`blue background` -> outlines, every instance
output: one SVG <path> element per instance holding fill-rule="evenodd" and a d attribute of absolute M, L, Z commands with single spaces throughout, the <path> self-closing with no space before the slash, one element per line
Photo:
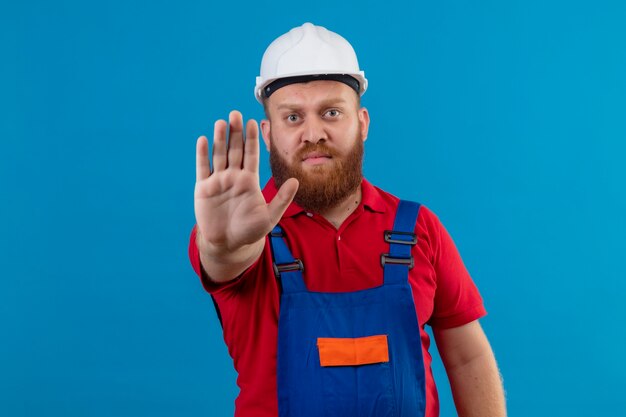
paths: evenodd
<path fill-rule="evenodd" d="M 625 333 L 626 175 L 626 5 L 620 1 L 335 2 L 312 4 L 280 0 L 238 4 L 164 1 L 56 2 L 1 2 L 0 23 L 0 416 L 229 416 L 238 388 L 212 305 L 187 260 L 188 234 L 194 222 L 193 203 L 195 138 L 212 133 L 212 122 L 237 107 L 247 117 L 263 117 L 252 93 L 262 54 L 269 41 L 308 20 L 342 34 L 353 44 L 371 85 L 362 103 L 370 109 L 372 124 L 366 147 L 365 174 L 372 182 L 398 195 L 421 201 L 437 213 L 452 235 L 485 299 L 490 314 L 482 321 L 502 369 L 511 416 L 624 416 Z M 441 365 L 436 365 L 444 417 L 455 415 Z M 268 178 L 267 154 L 263 151 L 262 183 Z"/>

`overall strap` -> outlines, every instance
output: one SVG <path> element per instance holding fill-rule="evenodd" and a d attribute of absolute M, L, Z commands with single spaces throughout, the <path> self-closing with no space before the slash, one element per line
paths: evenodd
<path fill-rule="evenodd" d="M 295 259 L 291 253 L 284 239 L 284 232 L 278 224 L 270 233 L 270 244 L 273 257 L 273 266 L 275 275 L 281 284 L 283 293 L 307 292 L 302 273 L 304 268 L 300 259 Z"/>
<path fill-rule="evenodd" d="M 417 242 L 417 237 L 414 232 L 420 204 L 413 202 L 401 200 L 398 206 L 394 223 L 393 230 L 388 230 L 384 232 L 384 236 L 385 242 L 389 243 L 389 253 L 381 255 L 381 261 L 384 271 L 384 285 L 393 284 L 400 284 L 408 282 L 408 271 L 414 267 L 414 260 L 411 254 L 411 249 Z"/>

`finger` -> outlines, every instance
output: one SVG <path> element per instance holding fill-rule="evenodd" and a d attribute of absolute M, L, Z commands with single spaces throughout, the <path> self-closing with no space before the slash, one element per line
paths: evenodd
<path fill-rule="evenodd" d="M 196 148 L 196 181 L 198 182 L 210 176 L 210 166 L 208 158 L 208 142 L 206 136 L 200 136 L 197 141 Z"/>
<path fill-rule="evenodd" d="M 237 111 L 231 111 L 229 118 L 229 122 L 230 128 L 228 144 L 228 167 L 231 168 L 241 169 L 243 157 L 243 149 L 244 145 L 243 140 L 243 119 L 241 113 Z"/>
<path fill-rule="evenodd" d="M 259 135 L 257 122 L 252 119 L 247 122 L 246 129 L 246 136 L 244 153 L 243 168 L 254 173 L 258 173 L 259 167 Z"/>
<path fill-rule="evenodd" d="M 227 126 L 225 120 L 219 120 L 215 122 L 214 128 L 213 151 L 212 158 L 212 162 L 213 172 L 220 171 L 226 169 L 227 162 L 226 153 L 227 149 L 226 142 L 226 132 Z"/>
<path fill-rule="evenodd" d="M 296 194 L 299 184 L 295 178 L 290 178 L 281 186 L 276 195 L 268 205 L 269 214 L 272 224 L 277 224 L 287 208 L 292 201 Z"/>

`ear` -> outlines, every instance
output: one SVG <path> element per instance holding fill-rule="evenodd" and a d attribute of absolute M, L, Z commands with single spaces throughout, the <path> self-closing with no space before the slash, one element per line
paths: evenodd
<path fill-rule="evenodd" d="M 368 111 L 365 107 L 361 107 L 358 111 L 358 118 L 360 123 L 360 127 L 361 135 L 363 139 L 364 142 L 367 138 L 369 127 L 370 120 Z"/>
<path fill-rule="evenodd" d="M 262 119 L 260 124 L 263 140 L 266 146 L 266 149 L 269 153 L 270 149 L 270 121 L 266 119 Z"/>

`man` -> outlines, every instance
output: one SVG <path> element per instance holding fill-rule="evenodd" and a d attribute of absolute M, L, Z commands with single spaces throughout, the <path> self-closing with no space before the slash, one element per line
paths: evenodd
<path fill-rule="evenodd" d="M 189 248 L 191 261 L 206 290 L 212 294 L 224 329 L 224 337 L 238 374 L 239 395 L 236 401 L 236 416 L 438 416 L 438 401 L 430 365 L 429 338 L 423 327 L 430 324 L 448 374 L 458 413 L 462 416 L 505 416 L 504 396 L 494 356 L 477 320 L 486 314 L 481 299 L 451 239 L 435 215 L 425 207 L 401 200 L 371 185 L 362 175 L 363 144 L 368 135 L 369 113 L 359 102 L 368 85 L 351 45 L 339 35 L 308 23 L 274 40 L 265 52 L 254 94 L 265 109 L 267 119 L 261 122 L 262 137 L 269 150 L 273 177 L 261 191 L 258 174 L 259 150 L 257 122 L 249 120 L 244 128 L 242 115 L 234 110 L 229 116 L 228 141 L 226 121 L 215 122 L 212 164 L 208 163 L 208 141 L 203 135 L 197 142 L 196 222 Z"/>

